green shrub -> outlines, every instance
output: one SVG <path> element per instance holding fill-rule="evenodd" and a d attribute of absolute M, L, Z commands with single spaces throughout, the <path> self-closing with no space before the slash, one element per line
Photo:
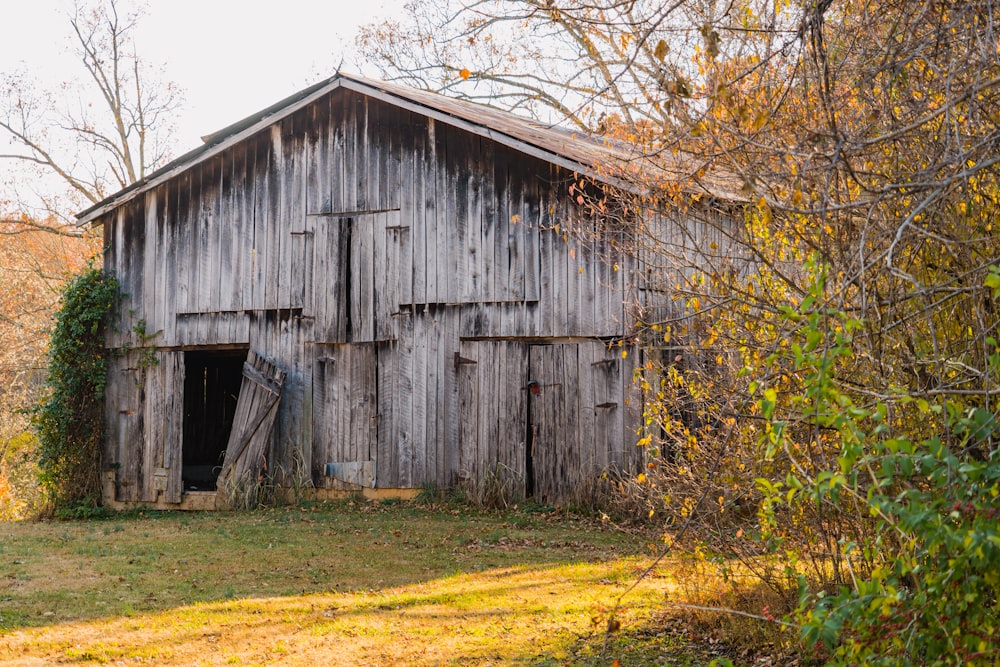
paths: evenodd
<path fill-rule="evenodd" d="M 103 330 L 106 317 L 115 305 L 118 292 L 118 280 L 91 266 L 66 286 L 50 340 L 44 398 L 31 417 L 38 436 L 40 481 L 56 511 L 98 506 L 100 499 L 100 448 L 103 418 L 103 399 L 106 382 L 106 369 Z"/>
<path fill-rule="evenodd" d="M 799 574 L 800 594 L 794 621 L 800 626 L 803 640 L 836 665 L 942 665 L 997 664 L 1000 653 L 1000 507 L 1000 452 L 996 442 L 997 418 L 979 394 L 943 393 L 928 398 L 901 390 L 892 397 L 851 396 L 837 370 L 852 367 L 854 333 L 862 329 L 859 320 L 820 305 L 820 283 L 799 309 L 785 313 L 792 326 L 788 344 L 770 363 L 801 380 L 797 391 L 763 388 L 757 405 L 768 424 L 761 439 L 766 461 L 783 461 L 784 477 L 757 480 L 763 499 L 760 516 L 765 537 L 777 553 L 792 553 L 789 526 L 799 526 L 799 516 L 810 514 L 823 518 L 820 536 L 837 536 L 826 565 L 845 575 L 827 578 L 823 587 Z M 808 456 L 820 448 L 836 454 L 829 459 Z M 797 571 L 793 557 L 788 573 Z M 997 355 L 990 360 L 995 374 Z"/>
<path fill-rule="evenodd" d="M 936 437 L 917 443 L 899 437 L 874 443 L 873 452 L 858 463 L 874 471 L 868 507 L 879 517 L 878 528 L 894 536 L 881 562 L 868 576 L 832 595 L 803 595 L 800 608 L 804 639 L 813 644 L 822 643 L 832 652 L 834 664 L 939 664 L 944 665 L 995 664 L 1000 655 L 996 640 L 1000 630 L 1000 453 L 995 445 L 983 462 L 962 454 L 993 435 L 996 425 L 993 414 L 983 409 L 975 409 L 966 414 L 953 415 L 952 427 L 964 436 L 953 450 Z M 886 548 L 876 541 L 872 548 Z"/>

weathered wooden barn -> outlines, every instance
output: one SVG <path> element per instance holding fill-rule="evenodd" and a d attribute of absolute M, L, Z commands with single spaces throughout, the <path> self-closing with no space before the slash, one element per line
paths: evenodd
<path fill-rule="evenodd" d="M 80 223 L 103 226 L 106 268 L 121 282 L 122 304 L 105 340 L 110 351 L 105 448 L 106 500 L 184 507 L 209 505 L 237 432 L 265 431 L 255 460 L 270 480 L 322 490 L 396 490 L 509 483 L 517 494 L 555 503 L 572 501 L 578 491 L 607 468 L 634 469 L 640 464 L 641 397 L 631 380 L 642 355 L 633 345 L 635 306 L 644 304 L 643 267 L 614 243 L 612 226 L 587 218 L 568 189 L 584 173 L 596 178 L 594 165 L 619 156 L 600 142 L 466 102 L 353 76 L 337 75 L 207 138 L 202 146 L 79 215 Z M 246 399 L 248 384 L 274 400 Z M 272 366 L 245 363 L 251 350 Z M 588 238 L 566 231 L 590 224 Z"/>

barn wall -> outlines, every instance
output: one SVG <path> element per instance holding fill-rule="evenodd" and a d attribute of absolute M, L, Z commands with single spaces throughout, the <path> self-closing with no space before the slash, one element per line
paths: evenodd
<path fill-rule="evenodd" d="M 673 321 L 679 325 L 694 311 L 673 297 L 679 292 L 701 289 L 698 282 L 705 277 L 746 275 L 753 267 L 754 259 L 746 248 L 742 211 L 735 205 L 723 205 L 719 202 L 708 202 L 704 205 L 681 213 L 650 216 L 637 254 L 641 261 L 638 285 L 640 302 L 644 320 L 654 322 Z"/>
<path fill-rule="evenodd" d="M 169 373 L 183 374 L 183 349 L 251 347 L 289 372 L 268 464 L 282 476 L 303 469 L 316 486 L 333 488 L 351 485 L 325 475 L 326 463 L 339 463 L 352 484 L 362 478 L 368 461 L 377 487 L 448 486 L 498 463 L 524 475 L 529 399 L 526 378 L 539 367 L 581 392 L 552 399 L 562 421 L 541 424 L 563 435 L 551 450 L 589 470 L 611 465 L 630 465 L 638 418 L 625 407 L 634 354 L 609 375 L 595 375 L 607 341 L 629 334 L 632 309 L 641 297 L 633 262 L 598 239 L 584 242 L 568 230 L 579 217 L 566 193 L 570 175 L 544 162 L 405 110 L 341 89 L 105 215 L 106 266 L 120 277 L 124 297 L 120 318 L 106 340 L 110 348 L 153 346 L 172 360 Z M 111 374 L 108 459 L 122 463 L 123 499 L 148 500 L 151 460 L 172 466 L 164 434 L 183 419 L 183 399 L 169 400 L 172 378 L 165 369 L 148 375 L 144 399 L 127 373 Z M 125 405 L 148 405 L 155 391 L 167 425 L 154 429 L 114 416 Z M 552 498 L 580 480 L 580 473 L 551 472 Z M 547 364 L 541 343 L 551 344 L 562 361 Z M 140 440 L 151 453 L 132 454 Z M 472 383 L 479 398 L 468 404 Z"/>

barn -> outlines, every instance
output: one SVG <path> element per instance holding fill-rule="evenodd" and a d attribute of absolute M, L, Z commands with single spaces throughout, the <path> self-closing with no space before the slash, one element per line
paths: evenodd
<path fill-rule="evenodd" d="M 121 282 L 121 305 L 105 333 L 109 357 L 103 458 L 105 503 L 184 508 L 215 507 L 232 480 L 266 482 L 323 496 L 356 490 L 375 495 L 460 486 L 479 493 L 494 484 L 550 504 L 570 503 L 603 470 L 635 470 L 641 463 L 642 398 L 632 378 L 644 355 L 635 342 L 637 318 L 650 297 L 636 253 L 623 251 L 623 230 L 582 210 L 570 186 L 602 177 L 594 165 L 623 158 L 616 147 L 469 102 L 340 73 L 212 135 L 201 146 L 82 213 L 78 223 L 103 227 L 104 267 Z"/>

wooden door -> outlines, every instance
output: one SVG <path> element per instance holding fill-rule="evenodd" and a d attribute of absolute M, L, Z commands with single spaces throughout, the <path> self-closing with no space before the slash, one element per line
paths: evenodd
<path fill-rule="evenodd" d="M 498 481 L 513 485 L 517 497 L 524 496 L 526 480 L 527 412 L 527 344 L 510 341 L 462 341 L 454 360 L 458 381 L 459 411 L 459 457 L 460 475 L 477 484 L 482 484 L 492 475 Z"/>
<path fill-rule="evenodd" d="M 531 493 L 541 502 L 560 504 L 579 499 L 607 469 L 632 470 L 636 462 L 635 432 L 640 422 L 640 401 L 632 399 L 631 373 L 636 355 L 622 355 L 620 347 L 607 347 L 601 340 L 531 346 L 529 354 L 529 418 L 531 437 L 526 466 Z"/>
<path fill-rule="evenodd" d="M 256 484 L 259 475 L 265 466 L 264 456 L 269 446 L 286 373 L 251 350 L 243 367 L 243 378 L 233 423 L 221 471 L 217 481 L 217 490 L 227 493 L 241 491 L 245 486 Z"/>
<path fill-rule="evenodd" d="M 526 466 L 530 474 L 529 485 L 533 496 L 538 502 L 560 504 L 577 479 L 576 473 L 579 467 L 579 453 L 577 445 L 577 414 L 575 406 L 576 377 L 576 344 L 531 345 L 529 356 L 529 374 L 528 393 L 531 402 L 529 408 L 531 440 Z"/>
<path fill-rule="evenodd" d="M 105 464 L 116 468 L 116 501 L 156 502 L 160 497 L 164 502 L 176 503 L 181 501 L 182 489 L 183 392 L 184 376 L 183 352 L 156 351 L 151 358 L 145 350 L 132 350 L 109 360 L 110 377 L 106 393 L 108 428 L 104 454 Z"/>

